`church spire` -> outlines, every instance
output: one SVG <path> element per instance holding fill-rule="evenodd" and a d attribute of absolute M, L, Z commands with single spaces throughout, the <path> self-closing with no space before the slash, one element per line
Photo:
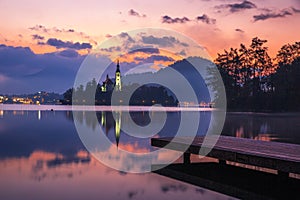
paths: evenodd
<path fill-rule="evenodd" d="M 117 61 L 117 67 L 116 72 L 120 72 L 120 71 L 119 58 Z"/>

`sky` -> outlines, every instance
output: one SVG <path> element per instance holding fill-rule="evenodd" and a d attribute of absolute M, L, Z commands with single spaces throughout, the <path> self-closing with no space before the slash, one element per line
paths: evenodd
<path fill-rule="evenodd" d="M 73 1 L 67 0 L 63 1 L 11 0 L 0 0 L 0 82 L 0 94 L 13 93 L 19 94 L 44 90 L 62 93 L 73 84 L 76 73 L 80 65 L 88 54 L 94 51 L 102 43 L 119 34 L 124 34 L 132 30 L 144 28 L 161 28 L 175 31 L 188 37 L 207 50 L 209 55 L 214 58 L 225 49 L 236 47 L 241 43 L 248 45 L 253 37 L 257 37 L 268 40 L 269 53 L 273 58 L 282 45 L 299 41 L 300 0 L 251 0 L 247 1 L 241 0 L 168 0 L 161 1 L 154 0 L 150 1 L 132 0 L 108 1 L 97 0 Z"/>

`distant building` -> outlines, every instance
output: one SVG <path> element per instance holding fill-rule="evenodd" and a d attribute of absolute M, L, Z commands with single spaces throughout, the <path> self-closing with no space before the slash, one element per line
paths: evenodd
<path fill-rule="evenodd" d="M 112 91 L 114 87 L 114 83 L 113 82 L 109 77 L 107 73 L 106 79 L 102 84 L 101 88 L 102 92 Z"/>
<path fill-rule="evenodd" d="M 109 77 L 107 73 L 106 80 L 102 83 L 101 90 L 103 92 L 112 91 L 115 87 L 117 92 L 122 90 L 121 79 L 121 75 L 119 61 L 118 59 L 117 63 L 115 75 L 115 83 L 113 83 L 113 82 Z"/>

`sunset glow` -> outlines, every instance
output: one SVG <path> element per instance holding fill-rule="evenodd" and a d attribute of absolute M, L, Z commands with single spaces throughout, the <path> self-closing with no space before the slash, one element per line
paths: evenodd
<path fill-rule="evenodd" d="M 60 82 L 60 86 L 52 87 L 53 91 L 62 92 L 74 82 L 75 73 L 86 55 L 96 50 L 99 46 L 114 36 L 121 34 L 127 39 L 125 34 L 133 30 L 147 28 L 160 28 L 175 31 L 188 37 L 206 50 L 211 58 L 215 59 L 218 53 L 222 53 L 226 49 L 238 47 L 240 43 L 250 44 L 252 38 L 257 37 L 268 40 L 267 44 L 270 56 L 274 58 L 282 45 L 295 42 L 299 40 L 300 27 L 295 25 L 299 23 L 300 15 L 300 4 L 298 0 L 269 0 L 263 1 L 255 0 L 249 1 L 235 0 L 231 1 L 215 0 L 198 1 L 194 0 L 182 0 L 174 2 L 170 0 L 145 2 L 135 1 L 98 1 L 90 0 L 74 4 L 70 1 L 57 2 L 54 4 L 50 1 L 38 2 L 34 0 L 24 2 L 14 0 L 0 2 L 1 10 L 0 39 L 1 49 L 10 55 L 4 55 L 3 59 L 10 57 L 20 57 L 12 63 L 1 66 L 0 77 L 3 92 L 30 92 L 43 89 L 52 82 L 50 70 L 68 74 L 68 76 L 62 76 L 63 81 L 55 74 L 55 81 Z M 155 61 L 150 68 L 157 70 L 193 53 L 174 48 L 172 52 L 168 55 L 160 50 L 160 55 L 167 56 L 173 59 L 173 61 Z M 123 55 L 129 52 L 121 52 L 120 62 L 133 62 L 136 57 L 147 58 L 146 54 L 139 52 L 140 55 L 133 54 Z M 40 78 L 42 73 L 47 75 L 47 83 L 37 84 L 36 80 L 29 79 L 23 75 L 30 75 Z M 116 45 L 109 54 L 115 53 L 115 57 L 120 56 Z M 22 55 L 26 56 L 26 62 L 22 61 Z M 38 85 L 35 89 L 30 89 L 33 84 Z M 28 61 L 28 54 L 32 54 Z M 11 85 L 16 87 L 8 89 Z M 7 63 L 4 59 L 2 63 Z"/>

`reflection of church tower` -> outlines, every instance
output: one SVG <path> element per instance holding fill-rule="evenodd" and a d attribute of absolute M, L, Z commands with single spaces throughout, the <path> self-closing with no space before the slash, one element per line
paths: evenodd
<path fill-rule="evenodd" d="M 115 112 L 115 130 L 116 144 L 118 148 L 120 136 L 121 126 L 121 112 Z"/>
<path fill-rule="evenodd" d="M 101 113 L 101 125 L 104 127 L 106 127 L 106 114 L 103 110 Z"/>
<path fill-rule="evenodd" d="M 117 62 L 117 68 L 115 74 L 115 87 L 116 91 L 121 91 L 121 75 L 120 70 L 119 59 Z"/>

